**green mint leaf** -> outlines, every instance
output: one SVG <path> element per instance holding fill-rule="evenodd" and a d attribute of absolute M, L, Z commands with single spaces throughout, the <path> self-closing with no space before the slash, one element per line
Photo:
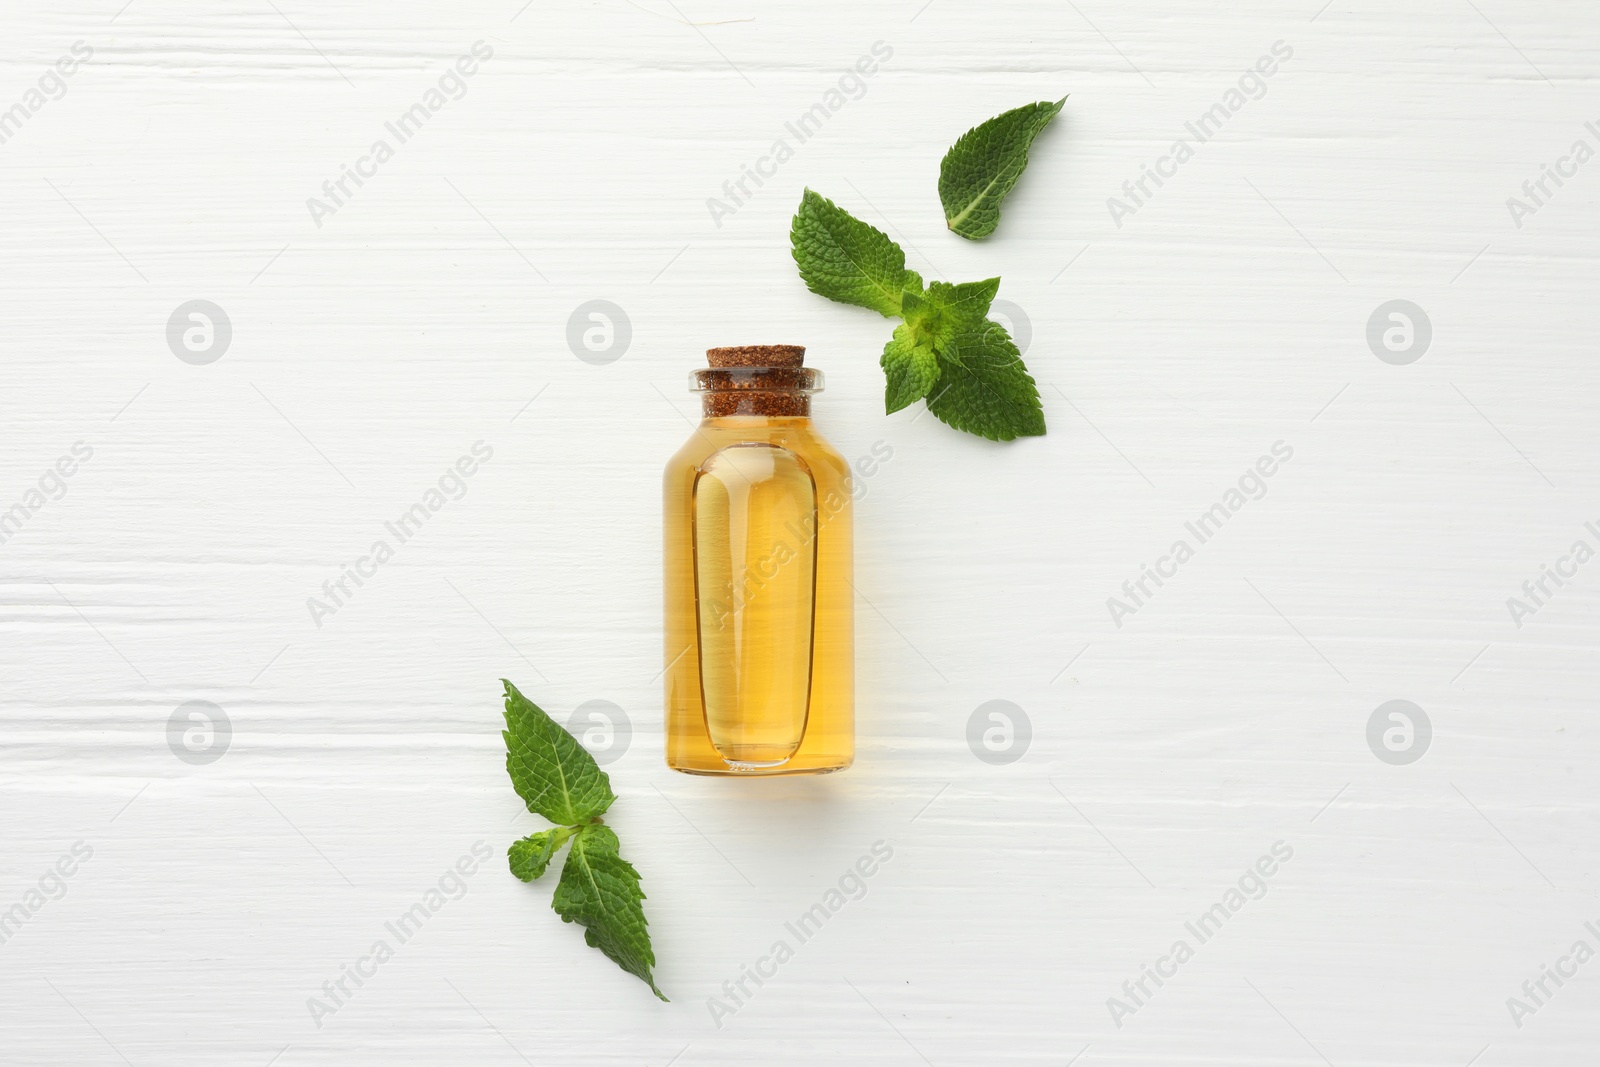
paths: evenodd
<path fill-rule="evenodd" d="M 534 880 L 544 874 L 554 854 L 577 830 L 572 827 L 557 827 L 550 830 L 536 833 L 514 842 L 507 851 L 511 872 L 519 879 L 526 882 Z"/>
<path fill-rule="evenodd" d="M 1001 278 L 995 277 L 983 281 L 953 284 L 937 281 L 928 284 L 928 297 L 953 319 L 965 324 L 969 330 L 976 329 L 984 322 L 989 308 L 997 293 Z"/>
<path fill-rule="evenodd" d="M 938 190 L 949 229 L 968 239 L 986 238 L 995 230 L 1000 218 L 1000 203 L 1016 183 L 1028 161 L 1028 149 L 1035 138 L 1063 108 L 1065 97 L 1058 102 L 1036 102 L 1004 113 L 969 130 L 954 143 L 941 162 Z"/>
<path fill-rule="evenodd" d="M 953 284 L 937 281 L 928 284 L 927 301 L 932 309 L 922 311 L 918 325 L 931 337 L 936 348 L 945 353 L 957 353 L 956 337 L 982 329 L 989 309 L 999 287 L 1000 279 L 996 277 L 978 282 Z M 906 321 L 912 322 L 909 314 Z"/>
<path fill-rule="evenodd" d="M 651 973 L 655 960 L 642 907 L 643 895 L 637 870 L 620 856 L 618 839 L 613 831 L 603 824 L 590 824 L 578 829 L 552 900 L 553 909 L 566 921 L 584 925 L 586 944 L 599 948 L 624 970 L 642 979 L 662 1001 L 668 1000 L 654 983 Z"/>
<path fill-rule="evenodd" d="M 938 384 L 928 398 L 928 408 L 940 419 L 952 427 L 997 441 L 1044 434 L 1046 430 L 1037 387 L 1020 358 L 1018 350 L 1002 326 L 987 319 L 981 329 L 959 336 L 948 353 L 939 351 L 941 370 Z"/>
<path fill-rule="evenodd" d="M 916 328 L 906 322 L 897 327 L 890 342 L 886 345 L 880 360 L 887 379 L 885 399 L 886 413 L 891 414 L 926 396 L 938 380 L 940 373 L 939 363 L 931 343 L 919 337 Z"/>
<path fill-rule="evenodd" d="M 791 225 L 791 251 L 805 285 L 814 293 L 836 301 L 863 306 L 891 318 L 901 314 L 901 296 L 907 281 L 903 250 L 884 233 L 858 219 L 820 195 L 807 188 Z"/>
<path fill-rule="evenodd" d="M 607 775 L 575 738 L 517 690 L 509 681 L 502 680 L 505 688 L 505 719 L 508 729 L 502 732 L 507 746 L 506 768 L 515 788 L 530 810 L 557 824 L 570 825 L 587 822 L 605 812 L 615 800 Z"/>

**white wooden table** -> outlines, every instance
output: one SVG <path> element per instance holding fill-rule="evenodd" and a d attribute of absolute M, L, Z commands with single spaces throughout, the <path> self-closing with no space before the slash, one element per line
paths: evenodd
<path fill-rule="evenodd" d="M 0 83 L 4 388 L 0 396 L 0 811 L 0 1058 L 9 1064 L 1098 1064 L 1572 1065 L 1594 1050 L 1600 964 L 1570 955 L 1576 941 L 1600 951 L 1595 565 L 1570 554 L 1600 548 L 1596 344 L 1600 102 L 1593 13 L 1574 3 L 993 3 L 459 2 L 72 0 L 7 9 Z M 698 415 L 684 379 L 707 345 L 802 342 L 830 378 L 817 421 L 848 458 L 890 449 L 857 510 L 859 760 L 845 775 L 729 783 L 670 774 L 660 744 L 659 469 Z M 1000 298 L 1043 393 L 1050 435 L 999 447 L 909 410 L 885 418 L 877 358 L 890 324 L 806 293 L 787 254 L 787 221 L 807 185 L 892 234 L 926 278 L 1004 277 Z M 503 849 L 535 828 L 504 777 L 497 691 L 504 675 L 557 715 L 612 705 L 613 824 L 644 877 L 664 1005 L 549 911 L 550 885 L 514 881 Z M 1002 109 L 1070 95 L 988 243 L 945 232 L 934 187 L 940 155 L 962 130 Z M 787 136 L 794 152 L 734 205 L 725 192 Z M 444 880 L 439 907 L 402 942 L 387 927 Z M 761 985 L 726 991 L 783 939 L 794 951 Z M 840 104 L 802 144 L 787 127 L 837 91 Z M 827 923 L 802 943 L 785 924 L 833 900 Z M 831 899 L 876 841 L 892 856 Z M 349 994 L 317 1018 L 307 1003 L 343 978 Z M 420 502 L 427 512 L 402 542 L 387 527 Z M 1222 503 L 1204 544 L 1185 526 Z M 873 75 L 840 82 L 881 41 Z M 1271 78 L 1244 78 L 1281 41 Z M 1245 477 L 1281 441 L 1271 478 Z"/>

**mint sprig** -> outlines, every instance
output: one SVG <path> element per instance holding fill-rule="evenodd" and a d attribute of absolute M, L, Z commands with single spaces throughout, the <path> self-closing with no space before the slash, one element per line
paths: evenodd
<path fill-rule="evenodd" d="M 1004 328 L 986 317 L 1001 279 L 955 284 L 937 281 L 925 285 L 918 274 L 904 267 L 904 251 L 886 235 L 808 188 L 791 225 L 791 251 L 801 276 L 812 292 L 836 301 L 868 307 L 888 317 L 902 318 L 879 358 L 886 377 L 885 408 L 890 414 L 924 398 L 934 415 L 951 426 L 998 442 L 1046 433 L 1038 390 Z"/>
<path fill-rule="evenodd" d="M 616 799 L 607 776 L 575 738 L 505 679 L 506 771 L 529 810 L 559 825 L 516 841 L 507 849 L 511 872 L 522 881 L 534 881 L 546 872 L 557 850 L 572 841 L 551 904 L 565 922 L 576 922 L 585 927 L 585 943 L 598 948 L 623 969 L 643 980 L 662 1001 L 668 1000 L 653 981 L 654 957 L 642 905 L 644 897 L 638 872 L 621 857 L 616 833 L 600 819 Z"/>
<path fill-rule="evenodd" d="M 1029 148 L 1036 137 L 1063 108 L 1066 96 L 1057 102 L 1035 102 L 1003 113 L 970 129 L 953 144 L 941 162 L 938 189 L 948 228 L 962 237 L 979 240 L 992 234 L 1000 221 L 1000 204 L 1016 183 L 1027 165 Z"/>

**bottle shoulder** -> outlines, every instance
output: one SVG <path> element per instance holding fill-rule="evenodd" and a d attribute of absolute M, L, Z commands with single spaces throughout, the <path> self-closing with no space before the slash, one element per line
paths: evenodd
<path fill-rule="evenodd" d="M 729 417 L 704 419 L 666 464 L 669 473 L 687 466 L 698 466 L 713 454 L 726 448 L 744 445 L 765 445 L 790 451 L 812 466 L 827 468 L 836 473 L 844 473 L 848 466 L 841 455 L 816 429 L 809 419 L 748 417 Z"/>

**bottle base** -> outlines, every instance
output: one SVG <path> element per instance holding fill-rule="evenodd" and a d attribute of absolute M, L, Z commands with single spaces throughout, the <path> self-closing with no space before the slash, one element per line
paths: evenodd
<path fill-rule="evenodd" d="M 787 762 L 761 765 L 733 763 L 727 761 L 679 762 L 668 761 L 668 767 L 677 772 L 701 776 L 724 777 L 760 777 L 822 775 L 844 770 L 852 766 L 853 758 L 840 761 L 818 762 Z"/>

